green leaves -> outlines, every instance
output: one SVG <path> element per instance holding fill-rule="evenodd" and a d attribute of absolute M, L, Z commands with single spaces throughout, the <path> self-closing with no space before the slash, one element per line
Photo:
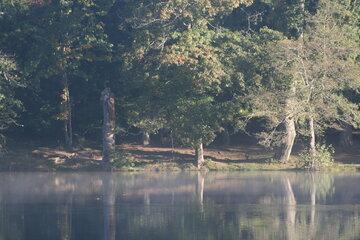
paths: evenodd
<path fill-rule="evenodd" d="M 134 99 L 137 110 L 135 125 L 137 126 L 154 121 L 155 111 L 164 124 L 157 126 L 170 128 L 178 137 L 183 142 L 190 144 L 198 142 L 200 138 L 209 144 L 214 138 L 216 132 L 220 130 L 222 125 L 229 125 L 240 126 L 244 125 L 243 119 L 249 112 L 249 100 L 248 95 L 260 90 L 266 86 L 272 86 L 273 90 L 278 83 L 271 79 L 272 71 L 266 64 L 271 61 L 264 52 L 266 44 L 283 38 L 282 34 L 269 29 L 263 29 L 260 33 L 248 34 L 237 31 L 232 31 L 218 25 L 217 21 L 244 2 L 236 1 L 201 1 L 191 2 L 184 0 L 167 2 L 150 1 L 146 3 L 133 3 L 139 7 L 133 9 L 134 17 L 130 19 L 134 32 L 134 41 L 130 50 L 126 55 L 129 66 L 126 70 L 134 71 L 135 83 L 141 85 L 149 91 L 142 91 L 142 96 Z M 217 114 L 210 114 L 213 110 Z"/>
<path fill-rule="evenodd" d="M 0 52 L 0 114 L 0 151 L 3 144 L 4 139 L 2 134 L 4 130 L 11 126 L 16 125 L 16 121 L 18 116 L 18 113 L 21 109 L 21 102 L 15 98 L 14 89 L 23 85 L 20 81 L 18 74 L 17 66 L 14 60 Z"/>
<path fill-rule="evenodd" d="M 325 0 L 321 0 L 318 4 L 318 10 L 312 15 L 304 15 L 303 20 L 307 25 L 299 39 L 284 39 L 269 44 L 267 51 L 272 61 L 270 65 L 275 71 L 274 80 L 278 83 L 285 81 L 285 89 L 279 85 L 274 89 L 268 89 L 267 96 L 272 96 L 274 100 L 262 101 L 258 99 L 254 103 L 258 112 L 273 120 L 275 128 L 288 116 L 292 116 L 299 124 L 299 132 L 307 135 L 307 131 L 301 131 L 310 117 L 314 118 L 317 124 L 316 128 L 319 133 L 328 128 L 338 124 L 346 123 L 354 126 L 358 126 L 359 105 L 348 100 L 345 91 L 350 88 L 355 89 L 359 87 L 360 65 L 355 59 L 360 48 L 348 32 L 349 28 L 344 19 L 347 13 L 343 5 Z"/>
<path fill-rule="evenodd" d="M 243 0 L 176 0 L 172 1 L 154 0 L 90 0 L 30 1 L 14 0 L 0 2 L 0 43 L 5 52 L 15 57 L 17 64 L 28 84 L 26 90 L 19 92 L 27 110 L 23 116 L 30 129 L 44 130 L 40 125 L 58 130 L 54 116 L 59 112 L 60 76 L 67 72 L 74 111 L 75 131 L 88 132 L 86 128 L 96 129 L 100 122 L 101 108 L 98 104 L 100 91 L 107 81 L 118 97 L 119 120 L 123 128 L 137 127 L 155 133 L 162 128 L 169 130 L 182 143 L 193 144 L 201 140 L 209 144 L 218 132 L 226 127 L 232 130 L 244 130 L 249 119 L 257 119 L 256 128 L 268 127 L 276 131 L 281 130 L 281 124 L 290 114 L 297 119 L 302 129 L 310 114 L 314 115 L 319 131 L 343 122 L 358 126 L 359 75 L 359 9 L 356 5 L 343 1 L 320 0 L 316 1 L 299 0 L 285 1 L 260 0 L 255 2 Z M 10 99 L 15 109 L 14 89 L 19 81 L 15 81 L 3 81 L 0 91 L 0 100 Z M 17 74 L 10 62 L 3 62 L 2 71 L 15 78 Z M 292 110 L 286 110 L 285 106 L 290 106 Z"/>

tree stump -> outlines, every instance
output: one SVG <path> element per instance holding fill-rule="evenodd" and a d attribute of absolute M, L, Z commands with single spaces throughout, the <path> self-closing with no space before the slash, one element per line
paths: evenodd
<path fill-rule="evenodd" d="M 110 89 L 108 87 L 103 90 L 101 100 L 102 100 L 103 108 L 103 130 L 102 128 L 103 134 L 103 156 L 102 161 L 104 169 L 108 170 L 111 169 L 110 164 L 115 148 L 115 99 L 113 94 Z"/>

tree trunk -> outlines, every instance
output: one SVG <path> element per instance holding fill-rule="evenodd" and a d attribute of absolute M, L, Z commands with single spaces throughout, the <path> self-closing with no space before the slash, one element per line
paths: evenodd
<path fill-rule="evenodd" d="M 142 130 L 142 145 L 144 146 L 148 146 L 150 143 L 150 137 L 149 133 L 145 130 Z"/>
<path fill-rule="evenodd" d="M 316 141 L 315 136 L 314 121 L 312 117 L 309 120 L 310 139 L 310 150 L 312 155 L 314 156 L 316 152 Z"/>
<path fill-rule="evenodd" d="M 305 14 L 305 0 L 301 0 L 300 3 L 300 9 L 302 13 L 303 16 L 301 17 L 303 18 L 302 21 L 302 25 L 300 31 L 299 37 L 303 42 L 304 38 L 304 31 L 306 26 L 304 25 L 306 24 L 305 19 L 306 15 Z"/>
<path fill-rule="evenodd" d="M 203 163 L 204 163 L 203 146 L 202 142 L 200 141 L 197 145 L 195 150 L 196 164 L 199 169 L 200 169 Z"/>
<path fill-rule="evenodd" d="M 111 158 L 113 153 L 115 149 L 115 101 L 114 96 L 110 90 L 110 88 L 105 88 L 102 93 L 103 111 L 103 160 L 102 158 L 104 168 L 108 170 L 109 170 Z"/>
<path fill-rule="evenodd" d="M 293 82 L 292 84 L 290 92 L 292 96 L 288 97 L 288 99 L 286 99 L 286 106 L 285 112 L 286 110 L 286 114 L 291 115 L 286 117 L 285 123 L 286 135 L 283 141 L 283 145 L 281 151 L 280 161 L 284 163 L 288 162 L 291 154 L 296 136 L 295 119 L 291 116 L 292 108 L 293 104 L 292 103 L 294 95 L 295 97 L 296 91 L 296 87 Z M 305 26 L 304 27 L 305 22 L 303 18 L 303 22 L 302 27 L 299 34 L 299 39 L 303 40 L 303 34 Z M 305 18 L 305 1 L 301 0 L 300 4 L 300 8 L 303 13 L 303 14 Z"/>
<path fill-rule="evenodd" d="M 67 73 L 65 71 L 62 76 L 62 81 L 63 89 L 61 95 L 61 104 L 60 102 L 61 108 L 61 114 L 60 118 L 64 123 L 64 133 L 65 143 L 66 147 L 71 149 L 73 147 L 73 143 L 72 122 L 72 112 L 70 95 L 68 81 Z"/>
<path fill-rule="evenodd" d="M 309 121 L 310 139 L 310 152 L 312 161 L 311 166 L 312 170 L 313 169 L 315 168 L 315 164 L 316 146 L 315 131 L 314 126 L 314 122 L 313 117 L 310 117 Z"/>
<path fill-rule="evenodd" d="M 225 129 L 222 134 L 222 142 L 224 146 L 226 146 L 230 144 L 230 138 L 229 131 L 226 129 Z"/>
<path fill-rule="evenodd" d="M 346 124 L 345 123 L 343 130 L 340 135 L 340 146 L 345 149 L 350 148 L 353 146 L 353 142 L 352 127 L 350 125 Z"/>
<path fill-rule="evenodd" d="M 293 147 L 296 136 L 296 133 L 295 122 L 293 118 L 289 118 L 285 120 L 285 125 L 286 131 L 281 154 L 280 161 L 284 163 L 287 163 L 289 160 Z"/>
<path fill-rule="evenodd" d="M 165 134 L 163 129 L 160 129 L 159 132 L 160 144 L 163 146 L 165 146 L 166 142 L 165 135 L 163 134 Z"/>

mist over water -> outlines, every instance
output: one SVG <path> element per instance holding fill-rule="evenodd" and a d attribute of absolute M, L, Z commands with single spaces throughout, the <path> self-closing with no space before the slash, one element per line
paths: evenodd
<path fill-rule="evenodd" d="M 339 174 L 280 172 L 266 172 L 150 173 L 0 173 L 0 240 L 45 239 L 104 239 L 108 240 L 123 239 L 260 239 L 360 239 L 360 173 Z"/>

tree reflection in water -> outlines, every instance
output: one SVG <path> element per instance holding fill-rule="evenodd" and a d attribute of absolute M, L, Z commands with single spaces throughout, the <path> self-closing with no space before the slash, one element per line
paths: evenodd
<path fill-rule="evenodd" d="M 310 239 L 315 239 L 315 222 L 316 204 L 316 188 L 315 175 L 314 173 L 310 173 L 311 181 L 310 193 L 311 199 L 311 206 L 310 223 Z"/>
<path fill-rule="evenodd" d="M 103 208 L 104 236 L 104 240 L 115 240 L 116 238 L 116 204 L 115 206 L 116 200 L 116 183 L 114 177 L 112 173 L 107 174 L 109 175 L 103 175 L 102 177 L 103 199 Z"/>
<path fill-rule="evenodd" d="M 6 239 L 87 239 L 151 239 L 184 239 L 297 239 L 360 239 L 360 188 L 359 184 L 360 174 L 356 173 L 349 175 L 334 175 L 315 173 L 210 173 L 127 173 L 47 174 L 43 173 L 31 174 L 0 174 L 0 240 Z"/>
<path fill-rule="evenodd" d="M 69 193 L 65 198 L 65 202 L 57 205 L 58 219 L 58 223 L 59 235 L 61 240 L 70 240 L 71 238 L 72 218 L 72 206 L 73 192 L 69 192 Z"/>
<path fill-rule="evenodd" d="M 284 198 L 285 200 L 283 205 L 285 209 L 285 220 L 287 232 L 287 236 L 286 234 L 288 240 L 295 240 L 296 238 L 295 234 L 296 224 L 296 201 L 295 196 L 293 192 L 292 186 L 288 177 L 284 176 L 286 177 L 283 177 L 282 182 L 285 194 Z"/>
<path fill-rule="evenodd" d="M 202 212 L 204 211 L 203 206 L 204 191 L 205 177 L 204 178 L 205 173 L 199 172 L 196 175 L 196 182 L 195 186 L 196 192 L 196 198 L 200 208 L 201 213 Z"/>

